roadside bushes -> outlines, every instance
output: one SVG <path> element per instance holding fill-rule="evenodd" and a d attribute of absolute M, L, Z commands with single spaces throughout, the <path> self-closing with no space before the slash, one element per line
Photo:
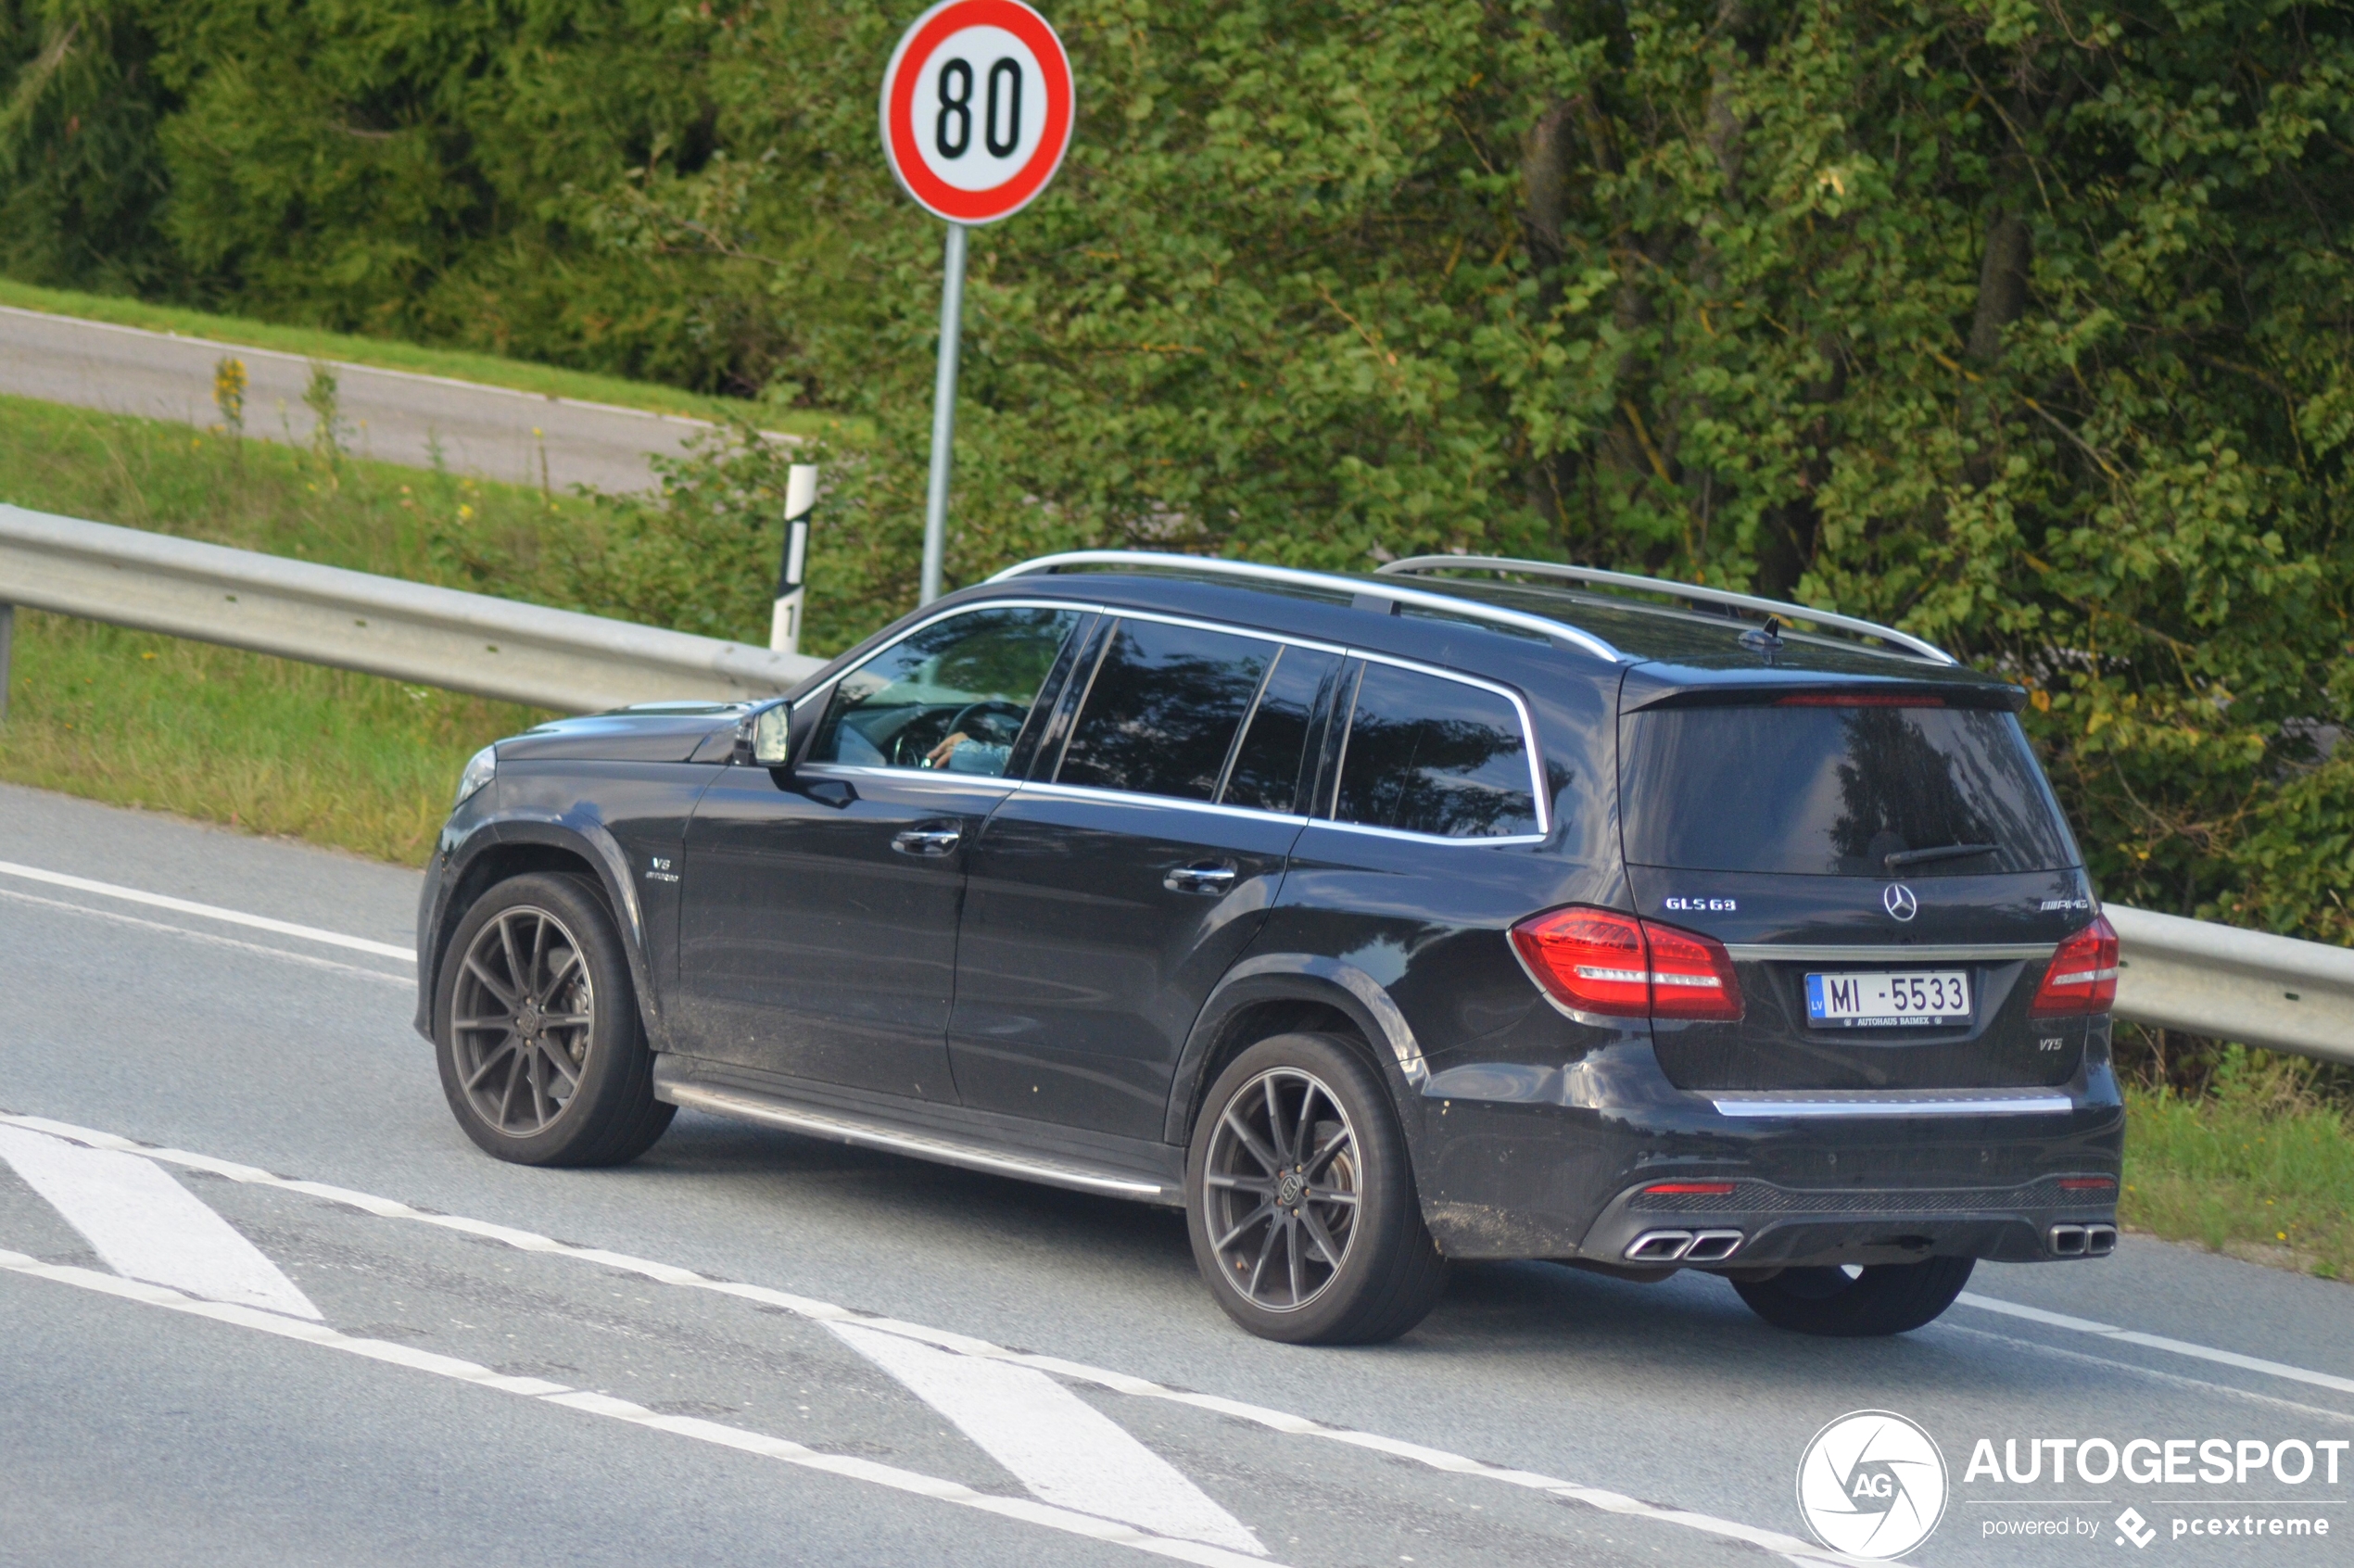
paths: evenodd
<path fill-rule="evenodd" d="M 1024 552 L 1093 543 L 1215 550 L 1304 564 L 1360 566 L 1410 550 L 1496 549 L 1752 587 L 1898 621 L 2028 685 L 2029 718 L 2109 897 L 2324 939 L 2353 939 L 2354 763 L 2331 750 L 2354 698 L 2346 443 L 2354 435 L 2354 42 L 2345 0 L 1055 0 L 1047 8 L 1074 54 L 1082 112 L 1069 163 L 1031 209 L 973 238 L 951 576 L 968 580 Z M 913 600 L 941 234 L 892 188 L 875 146 L 873 93 L 915 0 L 0 0 L 31 112 L 6 122 L 17 170 L 49 169 L 71 141 L 45 88 L 30 89 L 69 12 L 111 18 L 109 58 L 155 124 L 170 195 L 133 238 L 82 237 L 86 254 L 169 256 L 120 276 L 246 308 L 756 393 L 774 404 L 864 415 L 875 434 L 855 451 L 833 449 L 812 569 L 813 632 L 842 641 Z M 776 547 L 757 454 L 708 458 L 676 474 L 668 510 L 631 512 L 557 596 L 707 631 L 757 637 Z M 45 207 L 56 234 L 104 236 L 17 173 L 6 198 Z"/>

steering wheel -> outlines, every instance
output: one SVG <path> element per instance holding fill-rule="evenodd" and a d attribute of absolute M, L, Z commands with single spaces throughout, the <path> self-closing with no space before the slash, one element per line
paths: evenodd
<path fill-rule="evenodd" d="M 1029 714 L 1028 706 L 1005 699 L 987 699 L 968 704 L 952 718 L 945 734 L 966 733 L 970 738 L 986 740 L 989 743 L 1009 745 L 1018 738 Z M 991 719 L 1002 721 L 995 723 L 980 722 Z"/>

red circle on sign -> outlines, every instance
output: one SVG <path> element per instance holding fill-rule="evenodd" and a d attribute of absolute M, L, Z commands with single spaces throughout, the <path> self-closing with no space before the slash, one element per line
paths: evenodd
<path fill-rule="evenodd" d="M 918 19 L 902 39 L 887 69 L 880 102 L 882 138 L 887 159 L 903 186 L 920 205 L 946 221 L 981 225 L 1009 217 L 1030 202 L 1055 174 L 1068 148 L 1074 120 L 1074 88 L 1069 60 L 1053 28 L 1034 10 L 1017 0 L 946 0 Z M 981 191 L 964 190 L 941 179 L 927 166 L 918 142 L 913 104 L 918 82 L 932 55 L 953 35 L 975 26 L 998 28 L 1019 40 L 1036 59 L 1044 77 L 1045 116 L 1043 133 L 1029 159 L 1006 180 Z"/>

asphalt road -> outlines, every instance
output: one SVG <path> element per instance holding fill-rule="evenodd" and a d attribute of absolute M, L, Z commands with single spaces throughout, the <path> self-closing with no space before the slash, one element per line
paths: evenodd
<path fill-rule="evenodd" d="M 360 456 L 421 468 L 434 467 L 437 455 L 452 472 L 563 491 L 577 484 L 617 494 L 652 487 L 649 456 L 679 454 L 687 442 L 713 428 L 706 422 L 335 361 L 345 446 Z M 215 365 L 232 354 L 247 366 L 246 433 L 258 438 L 307 446 L 313 438 L 315 417 L 303 401 L 314 361 L 294 354 L 0 307 L 0 393 L 211 427 L 221 421 L 212 398 Z"/>
<path fill-rule="evenodd" d="M 1242 1336 L 1199 1289 L 1179 1217 L 683 1114 L 647 1158 L 618 1171 L 537 1171 L 495 1163 L 460 1134 L 410 1018 L 406 945 L 418 879 L 396 868 L 20 790 L 0 788 L 0 1563 L 1132 1563 L 1143 1555 L 1214 1563 L 1729 1564 L 1819 1560 L 1793 1495 L 1801 1451 L 1827 1422 L 1862 1409 L 1901 1412 L 1933 1435 L 1951 1475 L 1942 1524 L 1906 1560 L 1922 1563 L 2344 1562 L 2354 1490 L 2354 1291 L 2133 1237 L 2106 1262 L 1981 1269 L 1967 1300 L 1926 1330 L 1886 1342 L 1818 1342 L 1769 1330 L 1705 1276 L 1639 1287 L 1544 1264 L 1465 1267 L 1427 1324 L 1393 1347 L 1346 1351 L 1287 1348 Z M 1980 1439 L 2024 1462 L 2037 1438 L 2191 1441 L 2175 1484 L 1966 1476 Z M 2204 1439 L 2322 1448 L 2309 1479 L 2196 1480 Z M 63 875 L 356 939 L 339 943 L 27 875 Z M 2270 1535 L 2272 1518 L 2327 1522 L 2328 1536 Z M 2130 1506 L 2151 1532 L 2133 1547 L 2114 1521 Z"/>

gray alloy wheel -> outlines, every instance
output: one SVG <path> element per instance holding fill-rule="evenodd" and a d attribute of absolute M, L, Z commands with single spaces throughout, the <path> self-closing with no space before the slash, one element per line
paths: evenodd
<path fill-rule="evenodd" d="M 595 1022 L 595 988 L 578 940 L 554 912 L 525 903 L 501 910 L 478 930 L 461 961 L 450 1023 L 453 1052 L 462 1091 L 482 1122 L 509 1137 L 526 1138 L 545 1132 L 569 1111 L 576 1100 Z"/>
<path fill-rule="evenodd" d="M 446 1097 L 462 1130 L 482 1148 L 503 1160 L 530 1165 L 579 1167 L 626 1163 L 648 1149 L 672 1120 L 676 1108 L 653 1096 L 652 1056 L 639 1012 L 627 955 L 598 885 L 587 877 L 531 872 L 490 887 L 466 910 L 446 947 L 434 989 L 437 1062 Z"/>
<path fill-rule="evenodd" d="M 1295 1312 L 1323 1295 L 1343 1266 L 1355 1235 L 1358 1197 L 1357 1138 L 1346 1111 L 1328 1086 L 1308 1070 L 1286 1067 L 1272 1069 L 1248 1081 L 1221 1110 L 1210 1138 L 1204 1184 L 1211 1246 L 1238 1290 L 1262 1311 Z"/>
<path fill-rule="evenodd" d="M 1274 1036 L 1252 1044 L 1220 1072 L 1206 1095 L 1188 1145 L 1186 1189 L 1189 1234 L 1198 1269 L 1221 1309 L 1255 1335 L 1293 1344 L 1372 1344 L 1404 1334 L 1425 1316 L 1443 1292 L 1447 1267 L 1423 1220 L 1408 1149 L 1387 1082 L 1361 1041 L 1335 1034 L 1302 1032 Z"/>

